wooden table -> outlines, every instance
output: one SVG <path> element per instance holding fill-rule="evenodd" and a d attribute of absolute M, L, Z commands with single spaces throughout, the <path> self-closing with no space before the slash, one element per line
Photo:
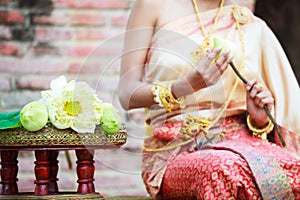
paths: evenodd
<path fill-rule="evenodd" d="M 95 150 L 119 147 L 126 142 L 126 130 L 123 126 L 118 133 L 108 135 L 103 133 L 101 129 L 97 127 L 94 134 L 79 134 L 70 129 L 61 130 L 57 129 L 50 124 L 38 132 L 31 133 L 23 129 L 18 129 L 0 130 L 1 175 L 1 182 L 0 199 L 103 199 L 101 195 L 95 191 L 94 182 L 94 175 L 95 169 L 94 162 L 94 154 Z M 60 192 L 57 183 L 58 179 L 57 176 L 59 168 L 57 159 L 59 152 L 65 150 L 75 150 L 77 159 L 77 165 L 76 169 L 78 178 L 77 182 L 78 186 L 77 191 L 71 192 Z M 28 193 L 22 193 L 18 191 L 17 179 L 18 171 L 18 151 L 34 151 L 36 160 L 34 163 L 34 171 L 36 179 L 34 182 L 35 186 L 34 192 Z"/>

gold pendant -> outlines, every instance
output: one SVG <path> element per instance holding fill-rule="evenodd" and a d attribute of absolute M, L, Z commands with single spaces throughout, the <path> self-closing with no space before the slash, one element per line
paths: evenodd
<path fill-rule="evenodd" d="M 203 44 L 198 46 L 199 47 L 191 52 L 191 57 L 192 55 L 193 60 L 192 64 L 194 65 L 196 64 L 202 59 L 207 56 L 207 50 L 210 49 L 211 45 L 210 44 L 210 39 L 206 37 Z"/>
<path fill-rule="evenodd" d="M 246 7 L 236 6 L 233 9 L 233 16 L 237 22 L 241 24 L 245 24 L 249 22 L 251 18 L 250 15 L 249 11 Z"/>

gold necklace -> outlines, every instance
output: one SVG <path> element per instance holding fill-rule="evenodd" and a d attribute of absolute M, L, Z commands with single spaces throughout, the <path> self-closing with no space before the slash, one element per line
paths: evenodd
<path fill-rule="evenodd" d="M 208 34 L 206 33 L 202 19 L 200 15 L 199 9 L 197 4 L 196 0 L 192 0 L 194 7 L 199 23 L 204 39 L 202 40 L 204 41 L 202 45 L 199 45 L 199 47 L 193 51 L 191 53 L 192 56 L 194 61 L 193 60 L 193 64 L 195 64 L 197 63 L 207 55 L 207 50 L 211 48 L 211 45 L 210 38 L 215 28 L 220 15 L 220 13 L 222 9 L 224 4 L 224 0 L 221 0 L 220 4 L 215 16 L 213 24 Z"/>

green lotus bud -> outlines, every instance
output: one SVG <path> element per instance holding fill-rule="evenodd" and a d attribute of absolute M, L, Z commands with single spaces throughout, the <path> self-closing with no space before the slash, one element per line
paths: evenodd
<path fill-rule="evenodd" d="M 20 115 L 20 119 L 21 123 L 26 130 L 31 131 L 37 131 L 41 129 L 47 124 L 48 120 L 48 114 L 46 106 L 43 103 L 36 101 L 29 103 L 22 108 Z"/>
<path fill-rule="evenodd" d="M 217 37 L 214 37 L 214 45 L 213 49 L 216 49 L 221 47 L 222 50 L 221 51 L 215 58 L 218 59 L 221 55 L 223 53 L 227 50 L 231 51 L 229 53 L 230 56 L 234 56 L 235 54 L 235 48 L 234 44 L 229 41 L 230 40 L 225 40 L 221 38 Z"/>
<path fill-rule="evenodd" d="M 120 128 L 121 122 L 121 118 L 118 111 L 112 105 L 108 103 L 104 103 L 101 105 L 102 115 L 100 119 L 100 126 L 105 133 L 110 134 L 118 132 Z"/>

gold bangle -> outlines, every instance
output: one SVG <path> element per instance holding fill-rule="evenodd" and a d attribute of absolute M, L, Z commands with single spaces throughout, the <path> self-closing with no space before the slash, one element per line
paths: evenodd
<path fill-rule="evenodd" d="M 274 126 L 274 125 L 270 119 L 268 123 L 264 128 L 258 128 L 253 125 L 253 120 L 249 114 L 247 117 L 247 125 L 250 130 L 251 132 L 252 130 L 253 136 L 258 137 L 263 139 L 267 139 L 267 134 L 268 134 L 273 130 Z"/>
<path fill-rule="evenodd" d="M 154 84 L 151 89 L 151 91 L 153 95 L 153 101 L 159 105 L 161 107 L 163 107 L 164 106 L 160 98 L 160 89 L 159 85 L 155 84 Z"/>
<path fill-rule="evenodd" d="M 178 98 L 179 99 L 174 98 L 174 97 L 171 91 L 171 86 L 172 82 L 168 81 L 164 81 L 166 82 L 161 82 L 155 83 L 151 89 L 152 93 L 154 97 L 154 102 L 158 103 L 159 106 L 165 108 L 167 112 L 171 112 L 173 110 L 179 109 L 179 108 L 183 109 L 185 106 L 184 101 L 184 97 Z"/>

